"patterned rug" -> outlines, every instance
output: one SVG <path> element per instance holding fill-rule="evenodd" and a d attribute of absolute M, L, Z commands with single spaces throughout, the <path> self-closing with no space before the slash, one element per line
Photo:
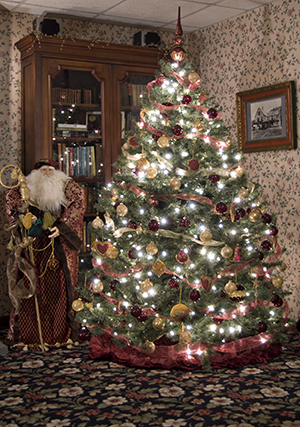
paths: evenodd
<path fill-rule="evenodd" d="M 267 426 L 272 427 L 300 427 L 300 347 L 298 343 L 298 335 L 289 335 L 289 343 L 279 357 L 263 364 L 251 365 L 237 369 L 222 369 L 209 372 L 195 371 L 189 372 L 177 370 L 151 370 L 130 368 L 104 360 L 92 360 L 88 358 L 89 349 L 87 345 L 81 345 L 77 347 L 52 350 L 46 353 L 11 351 L 6 355 L 0 356 L 0 426 L 12 427 L 37 426 L 56 427 L 77 426 L 142 427 L 146 426 L 181 427 L 212 427 L 216 426 L 241 427 Z"/>

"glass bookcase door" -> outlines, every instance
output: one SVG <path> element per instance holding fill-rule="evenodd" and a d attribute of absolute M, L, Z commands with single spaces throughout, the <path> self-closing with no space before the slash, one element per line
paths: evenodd
<path fill-rule="evenodd" d="M 102 134 L 103 126 L 102 122 L 101 99 L 102 85 L 91 72 L 63 69 L 52 81 L 52 143 L 53 159 L 58 162 L 60 169 L 75 180 L 85 191 L 87 202 L 87 214 L 95 215 L 94 207 L 99 190 L 104 181 Z"/>
<path fill-rule="evenodd" d="M 148 83 L 153 80 L 153 76 L 138 75 L 130 74 L 125 81 L 121 82 L 120 89 L 121 115 L 121 141 L 123 145 L 124 141 L 125 143 L 124 138 L 127 131 L 134 131 L 136 123 L 138 123 L 140 119 L 141 102 L 141 98 L 146 95 L 147 87 Z"/>

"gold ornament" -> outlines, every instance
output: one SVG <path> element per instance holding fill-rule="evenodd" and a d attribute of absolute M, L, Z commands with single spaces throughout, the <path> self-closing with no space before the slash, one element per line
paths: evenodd
<path fill-rule="evenodd" d="M 141 290 L 144 292 L 149 292 L 153 287 L 153 283 L 148 279 L 147 279 L 141 283 Z"/>
<path fill-rule="evenodd" d="M 153 328 L 157 331 L 160 331 L 164 329 L 165 325 L 165 321 L 161 318 L 157 317 L 159 318 L 155 318 L 152 323 Z"/>
<path fill-rule="evenodd" d="M 251 222 L 256 222 L 260 220 L 261 218 L 261 211 L 258 209 L 253 209 L 249 212 L 248 217 Z"/>
<path fill-rule="evenodd" d="M 153 242 L 151 242 L 147 245 L 146 250 L 149 255 L 154 255 L 158 252 L 158 248 L 156 246 Z"/>
<path fill-rule="evenodd" d="M 222 257 L 227 259 L 230 258 L 233 254 L 233 250 L 230 246 L 226 245 L 222 248 L 221 253 Z"/>
<path fill-rule="evenodd" d="M 149 168 L 150 164 L 150 163 L 146 158 L 142 158 L 137 161 L 137 168 L 142 171 L 145 171 Z"/>
<path fill-rule="evenodd" d="M 237 287 L 235 283 L 230 280 L 225 286 L 225 290 L 228 295 L 230 295 L 237 291 Z"/>
<path fill-rule="evenodd" d="M 282 286 L 283 282 L 283 280 L 281 276 L 277 275 L 273 277 L 272 279 L 272 283 L 275 287 L 279 287 L 278 288 Z"/>
<path fill-rule="evenodd" d="M 117 188 L 113 188 L 111 191 L 111 195 L 114 197 L 118 197 L 118 189 Z"/>
<path fill-rule="evenodd" d="M 170 315 L 173 319 L 176 319 L 182 315 L 188 308 L 186 305 L 180 303 L 171 308 Z"/>
<path fill-rule="evenodd" d="M 193 127 L 198 131 L 202 131 L 204 126 L 202 122 L 199 120 L 195 120 L 194 124 L 193 122 Z"/>
<path fill-rule="evenodd" d="M 191 83 L 195 83 L 199 81 L 200 77 L 198 73 L 196 72 L 191 72 L 190 74 L 189 72 L 188 79 Z"/>
<path fill-rule="evenodd" d="M 102 220 L 98 215 L 92 222 L 92 224 L 93 228 L 98 229 L 102 228 L 104 224 Z"/>
<path fill-rule="evenodd" d="M 74 300 L 72 304 L 72 309 L 77 312 L 82 311 L 80 310 L 84 309 L 84 305 L 81 299 L 76 299 L 78 300 Z"/>
<path fill-rule="evenodd" d="M 147 177 L 151 179 L 155 178 L 157 174 L 157 169 L 153 167 L 149 167 L 146 172 Z"/>
<path fill-rule="evenodd" d="M 154 343 L 147 340 L 146 339 L 144 347 L 144 351 L 148 354 L 152 354 L 155 350 L 155 345 Z"/>
<path fill-rule="evenodd" d="M 243 200 L 247 199 L 249 196 L 249 190 L 244 188 L 240 189 L 238 193 L 238 197 L 242 199 Z"/>
<path fill-rule="evenodd" d="M 235 172 L 236 177 L 241 177 L 245 172 L 245 170 L 240 166 L 236 166 L 238 167 L 234 167 L 233 166 L 232 171 Z"/>
<path fill-rule="evenodd" d="M 108 258 L 112 259 L 117 257 L 118 253 L 118 249 L 113 246 L 110 246 L 107 250 L 105 254 Z"/>
<path fill-rule="evenodd" d="M 174 177 L 174 179 L 173 177 L 170 181 L 170 187 L 174 190 L 178 190 L 181 186 L 181 181 L 177 178 Z"/>
<path fill-rule="evenodd" d="M 152 269 L 153 273 L 159 277 L 163 274 L 166 268 L 165 264 L 162 261 L 158 260 L 152 264 Z"/>
<path fill-rule="evenodd" d="M 212 236 L 212 235 L 209 230 L 205 229 L 207 230 L 204 230 L 204 231 L 200 233 L 200 240 L 205 243 L 209 242 L 210 240 L 211 242 Z"/>
<path fill-rule="evenodd" d="M 92 288 L 93 292 L 94 292 L 98 293 L 102 291 L 104 287 L 102 282 L 100 281 L 101 280 L 97 281 L 92 284 Z"/>
<path fill-rule="evenodd" d="M 116 211 L 119 216 L 125 216 L 127 214 L 128 210 L 128 208 L 122 203 L 117 206 Z"/>
<path fill-rule="evenodd" d="M 187 344 L 191 342 L 192 340 L 192 336 L 190 332 L 188 331 L 182 331 L 183 332 L 180 332 L 179 337 L 180 341 L 184 344 Z"/>
<path fill-rule="evenodd" d="M 169 139 L 167 137 L 163 136 L 162 136 L 158 139 L 157 143 L 159 147 L 164 148 L 169 146 Z"/>

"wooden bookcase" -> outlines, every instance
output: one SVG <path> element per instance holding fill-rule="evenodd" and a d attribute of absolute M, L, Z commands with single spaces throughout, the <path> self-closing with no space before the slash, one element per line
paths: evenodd
<path fill-rule="evenodd" d="M 111 44 L 107 45 L 86 40 L 63 39 L 58 37 L 44 36 L 37 38 L 33 33 L 15 43 L 21 54 L 22 122 L 22 169 L 26 176 L 32 169 L 36 161 L 42 158 L 52 158 L 58 161 L 61 168 L 85 189 L 88 207 L 83 231 L 84 241 L 83 252 L 89 252 L 89 228 L 87 224 L 95 214 L 93 206 L 99 189 L 103 184 L 111 182 L 112 166 L 121 152 L 121 138 L 124 131 L 120 126 L 128 128 L 133 117 L 139 118 L 138 93 L 146 83 L 154 78 L 154 73 L 159 69 L 158 62 L 162 54 L 159 49 L 131 45 Z"/>
<path fill-rule="evenodd" d="M 52 158 L 54 153 L 52 145 L 58 142 L 53 123 L 55 106 L 67 107 L 72 104 L 85 110 L 86 115 L 89 111 L 101 114 L 101 118 L 94 114 L 93 120 L 100 120 L 101 133 L 98 140 L 102 145 L 103 171 L 102 175 L 104 183 L 110 182 L 112 170 L 111 166 L 117 159 L 121 151 L 121 111 L 130 109 L 137 110 L 136 106 L 127 106 L 121 109 L 121 98 L 123 98 L 123 86 L 128 81 L 131 86 L 135 84 L 134 78 L 153 78 L 155 71 L 159 68 L 158 63 L 161 53 L 158 49 L 131 45 L 92 43 L 94 42 L 85 40 L 63 39 L 58 37 L 44 36 L 37 38 L 33 33 L 15 43 L 21 54 L 21 62 L 22 76 L 21 80 L 22 94 L 22 170 L 27 175 L 32 169 L 35 162 L 42 158 Z M 63 76 L 66 72 L 73 75 L 73 82 L 77 75 L 89 76 L 89 80 L 93 79 L 97 88 L 94 93 L 90 81 L 85 88 L 86 78 L 79 79 L 74 88 L 70 82 L 68 89 L 75 89 L 83 91 L 92 90 L 92 98 L 82 96 L 79 103 L 76 97 L 67 102 L 65 96 L 64 101 L 58 99 L 56 93 L 55 103 L 53 99 L 55 87 L 64 80 Z M 66 143 L 80 144 L 84 142 L 85 136 L 75 137 L 60 134 L 60 138 L 64 138 Z M 88 182 L 92 178 L 82 176 L 76 177 L 76 181 Z M 101 176 L 94 176 L 94 180 L 101 181 Z M 69 85 L 64 82 L 65 87 Z"/>

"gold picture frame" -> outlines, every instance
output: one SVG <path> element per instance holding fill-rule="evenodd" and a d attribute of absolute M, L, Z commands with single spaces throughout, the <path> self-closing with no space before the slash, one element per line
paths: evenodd
<path fill-rule="evenodd" d="M 296 149 L 296 127 L 294 85 L 293 80 L 281 83 L 242 92 L 236 94 L 237 112 L 238 142 L 240 150 L 246 153 L 253 152 L 276 150 Z"/>

